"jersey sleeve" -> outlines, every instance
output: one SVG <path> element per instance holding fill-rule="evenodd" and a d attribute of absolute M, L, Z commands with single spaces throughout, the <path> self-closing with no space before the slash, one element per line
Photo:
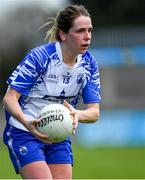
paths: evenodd
<path fill-rule="evenodd" d="M 82 97 L 85 104 L 94 103 L 99 103 L 101 101 L 100 88 L 100 79 L 99 68 L 97 64 L 97 62 L 95 58 L 92 58 L 92 60 L 89 67 L 88 66 L 87 70 L 88 68 L 87 73 L 88 76 L 86 82 L 87 80 L 86 84 L 83 89 L 82 93 Z"/>
<path fill-rule="evenodd" d="M 33 50 L 29 52 L 22 61 L 13 72 L 9 78 L 8 77 L 7 83 L 10 87 L 14 89 L 23 95 L 27 96 L 26 95 L 30 92 L 30 90 L 34 85 L 38 76 L 42 70 L 42 62 L 39 55 L 38 57 L 38 52 Z"/>

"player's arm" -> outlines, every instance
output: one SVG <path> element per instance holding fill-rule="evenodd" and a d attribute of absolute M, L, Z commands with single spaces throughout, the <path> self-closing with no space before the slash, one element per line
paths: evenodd
<path fill-rule="evenodd" d="M 25 128 L 29 130 L 32 134 L 43 141 L 48 142 L 49 142 L 48 137 L 38 132 L 38 131 L 35 126 L 37 120 L 31 121 L 27 118 L 21 109 L 21 108 L 18 101 L 21 95 L 19 92 L 11 88 L 10 87 L 4 97 L 3 101 L 4 107 L 12 116 L 25 126 Z"/>
<path fill-rule="evenodd" d="M 27 126 L 28 119 L 25 116 L 20 107 L 18 101 L 21 95 L 20 93 L 15 90 L 11 88 L 10 87 L 4 97 L 3 101 L 4 107 L 7 111 L 11 113 L 11 115 L 24 125 L 26 128 Z"/>
<path fill-rule="evenodd" d="M 92 57 L 89 71 L 88 72 L 89 75 L 86 83 L 84 87 L 83 86 L 82 95 L 83 101 L 87 106 L 86 110 L 77 110 L 77 111 L 79 122 L 86 123 L 91 123 L 96 122 L 99 118 L 99 103 L 101 102 L 100 87 L 100 83 L 99 68 L 97 64 L 97 61 Z"/>
<path fill-rule="evenodd" d="M 76 109 L 72 106 L 65 100 L 64 101 L 64 105 L 70 110 L 70 114 L 73 116 L 74 128 L 75 130 L 77 127 L 78 122 L 85 123 L 92 123 L 97 121 L 99 117 L 99 103 L 96 103 L 88 104 L 86 109 L 84 110 L 80 110 Z"/>
<path fill-rule="evenodd" d="M 88 104 L 86 109 L 84 110 L 76 110 L 77 112 L 79 122 L 84 123 L 91 123 L 96 122 L 99 118 L 99 103 L 95 103 L 91 104 Z"/>

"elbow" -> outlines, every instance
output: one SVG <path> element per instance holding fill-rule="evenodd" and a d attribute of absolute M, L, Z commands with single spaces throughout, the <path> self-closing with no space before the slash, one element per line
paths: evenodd
<path fill-rule="evenodd" d="M 8 98 L 7 94 L 6 94 L 3 99 L 2 101 L 3 107 L 3 108 L 7 110 L 7 107 L 9 103 L 7 102 L 9 102 L 9 98 Z"/>
<path fill-rule="evenodd" d="M 99 119 L 99 114 L 98 114 L 94 116 L 89 120 L 89 123 L 96 123 Z"/>
<path fill-rule="evenodd" d="M 6 95 L 5 95 L 2 102 L 4 107 L 6 106 L 6 104 L 7 100 Z"/>
<path fill-rule="evenodd" d="M 99 105 L 95 105 L 95 107 L 92 107 L 90 112 L 91 116 L 91 121 L 89 122 L 93 123 L 97 122 L 99 120 L 100 114 Z"/>
<path fill-rule="evenodd" d="M 99 115 L 100 117 L 99 113 L 96 113 L 92 119 L 89 121 L 92 123 L 96 123 L 99 119 Z"/>
<path fill-rule="evenodd" d="M 99 119 L 100 115 L 98 112 L 96 116 L 96 121 L 95 121 L 96 123 Z"/>
<path fill-rule="evenodd" d="M 13 103 L 12 97 L 11 97 L 6 93 L 4 97 L 3 96 L 3 101 L 2 101 L 4 109 L 5 107 L 6 109 L 9 104 L 11 100 Z"/>

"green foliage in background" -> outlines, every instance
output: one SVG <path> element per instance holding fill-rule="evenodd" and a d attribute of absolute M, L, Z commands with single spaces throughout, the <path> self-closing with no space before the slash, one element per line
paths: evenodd
<path fill-rule="evenodd" d="M 112 148 L 87 148 L 81 147 L 77 145 L 73 145 L 73 149 L 75 157 L 74 156 L 75 163 L 73 169 L 73 178 L 76 179 L 140 179 L 144 179 L 145 177 L 145 148 Z M 14 170 L 8 156 L 8 152 L 4 146 L 3 145 L 0 149 L 0 179 L 19 179 L 20 177 L 21 176 L 15 174 Z"/>

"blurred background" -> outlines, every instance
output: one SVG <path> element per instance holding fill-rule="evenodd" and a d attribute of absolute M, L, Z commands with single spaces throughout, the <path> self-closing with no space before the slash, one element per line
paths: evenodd
<path fill-rule="evenodd" d="M 0 179 L 17 179 L 21 177 L 15 174 L 8 156 L 7 150 L 3 144 L 2 139 L 2 135 L 5 123 L 4 113 L 2 106 L 2 98 L 6 90 L 6 80 L 17 65 L 24 57 L 27 51 L 39 45 L 44 43 L 45 30 L 37 31 L 40 26 L 46 22 L 49 16 L 55 16 L 58 10 L 62 8 L 67 4 L 83 4 L 91 14 L 94 28 L 93 34 L 92 43 L 89 49 L 96 58 L 100 68 L 100 74 L 102 89 L 102 99 L 100 120 L 94 124 L 80 124 L 76 136 L 73 140 L 74 158 L 75 162 L 73 179 L 145 179 L 145 9 L 145 0 L 93 0 L 91 1 L 83 0 L 0 0 L 0 85 L 1 89 L 0 94 Z"/>

